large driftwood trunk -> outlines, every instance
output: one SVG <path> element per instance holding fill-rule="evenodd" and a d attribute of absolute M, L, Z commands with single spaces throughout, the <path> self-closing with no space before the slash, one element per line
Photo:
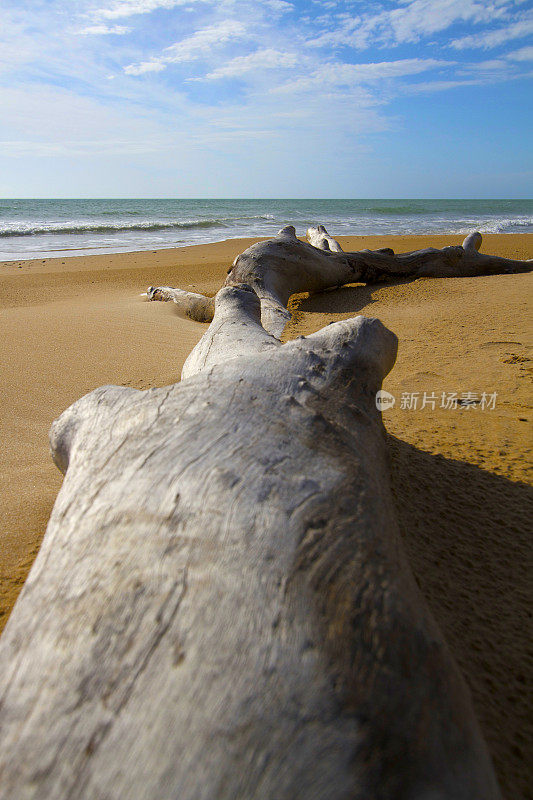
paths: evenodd
<path fill-rule="evenodd" d="M 250 284 L 261 299 L 261 321 L 266 330 L 279 337 L 291 316 L 286 307 L 291 294 L 302 292 L 314 293 L 349 283 L 374 283 L 401 278 L 474 276 L 507 272 L 530 271 L 532 262 L 512 260 L 480 253 L 482 238 L 480 233 L 471 233 L 461 245 L 438 249 L 432 248 L 395 255 L 391 249 L 385 248 L 374 251 L 343 252 L 339 243 L 328 234 L 323 225 L 307 230 L 308 243 L 298 240 L 293 226 L 284 227 L 274 239 L 254 244 L 235 259 L 224 285 Z M 148 297 L 152 300 L 172 300 L 176 305 L 178 313 L 201 322 L 211 321 L 214 311 L 213 299 L 172 287 L 148 287 Z"/>
<path fill-rule="evenodd" d="M 385 435 L 374 397 L 396 357 L 396 337 L 377 320 L 360 317 L 333 324 L 315 334 L 282 345 L 261 328 L 259 300 L 248 287 L 226 287 L 218 294 L 214 322 L 187 362 L 182 383 L 145 392 L 117 387 L 101 387 L 74 404 L 53 424 L 51 440 L 54 459 L 66 475 L 40 552 L 0 643 L 0 797 L 4 800 L 371 800 L 494 800 L 500 796 L 466 687 L 421 596 L 403 554 L 389 487 Z"/>

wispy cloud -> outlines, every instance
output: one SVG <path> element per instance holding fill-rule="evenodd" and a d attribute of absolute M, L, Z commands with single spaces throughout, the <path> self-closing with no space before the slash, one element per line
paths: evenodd
<path fill-rule="evenodd" d="M 98 25 L 94 25 L 79 29 L 74 32 L 80 35 L 124 35 L 130 33 L 132 29 L 125 26 L 115 25 L 111 26 L 103 24 Z"/>
<path fill-rule="evenodd" d="M 325 64 L 309 75 L 279 86 L 271 90 L 276 93 L 284 94 L 343 86 L 353 86 L 378 82 L 383 80 L 417 74 L 441 67 L 448 66 L 451 62 L 432 59 L 419 59 L 415 58 L 388 62 L 381 62 L 362 64 Z"/>
<path fill-rule="evenodd" d="M 92 16 L 97 19 L 115 19 L 142 14 L 147 14 L 159 9 L 172 9 L 176 7 L 193 4 L 197 0 L 118 0 L 108 7 L 98 8 L 92 11 Z"/>
<path fill-rule="evenodd" d="M 520 49 L 511 52 L 506 55 L 506 58 L 516 61 L 533 61 L 533 46 L 527 46 Z"/>
<path fill-rule="evenodd" d="M 307 156 L 306 174 L 312 173 L 313 152 L 331 153 L 353 166 L 353 154 L 379 147 L 380 137 L 393 129 L 401 135 L 420 136 L 415 117 L 428 93 L 436 93 L 443 127 L 455 115 L 443 113 L 455 90 L 493 86 L 504 81 L 523 95 L 524 83 L 512 79 L 528 77 L 533 48 L 518 40 L 533 30 L 530 3 L 506 0 L 312 0 L 304 6 L 284 0 L 174 0 L 49 0 L 5 0 L 0 33 L 0 96 L 3 154 L 64 157 L 118 162 L 126 152 L 120 175 L 124 181 L 151 156 L 157 174 L 185 175 L 189 169 L 191 192 L 197 192 L 197 173 L 208 174 L 206 165 L 211 157 L 208 181 L 222 162 L 234 176 L 245 161 L 270 157 L 273 165 L 282 151 L 301 165 Z M 493 59 L 483 49 L 500 46 Z"/>
<path fill-rule="evenodd" d="M 493 2 L 481 2 L 477 0 L 414 0 L 403 7 L 393 9 L 386 13 L 385 21 L 391 25 L 392 35 L 397 42 L 414 42 L 419 41 L 421 37 L 429 35 L 445 30 L 458 21 L 478 23 L 490 21 L 505 13 L 504 8 L 505 3 L 501 0 Z"/>
<path fill-rule="evenodd" d="M 478 86 L 485 82 L 480 78 L 476 79 L 462 80 L 450 80 L 430 81 L 418 82 L 402 88 L 404 94 L 426 94 L 438 92 L 443 92 L 459 88 Z"/>
<path fill-rule="evenodd" d="M 161 57 L 159 58 L 154 58 L 147 61 L 136 64 L 131 64 L 124 67 L 124 73 L 128 75 L 136 76 L 152 72 L 160 72 L 167 68 L 169 62 Z"/>
<path fill-rule="evenodd" d="M 294 5 L 290 2 L 285 1 L 287 0 L 263 0 L 264 7 L 279 15 L 287 13 L 294 10 Z"/>
<path fill-rule="evenodd" d="M 445 30 L 457 22 L 471 22 L 475 23 L 490 22 L 506 13 L 507 0 L 494 0 L 488 3 L 477 0 L 410 0 L 403 0 L 402 4 L 394 8 L 375 14 L 367 14 L 355 17 L 347 16 L 336 29 L 327 31 L 307 42 L 309 46 L 317 47 L 338 46 L 342 45 L 362 49 L 376 43 L 389 44 L 414 43 L 422 38 Z"/>
<path fill-rule="evenodd" d="M 519 20 L 499 29 L 475 34 L 452 40 L 451 46 L 456 49 L 461 50 L 469 48 L 479 48 L 488 49 L 496 47 L 518 38 L 522 38 L 533 33 L 533 14 L 529 14 L 526 18 Z"/>
<path fill-rule="evenodd" d="M 154 57 L 147 61 L 128 65 L 124 68 L 124 72 L 129 75 L 140 75 L 147 72 L 159 72 L 166 69 L 168 65 L 193 61 L 209 54 L 214 47 L 224 44 L 231 40 L 240 39 L 246 35 L 245 25 L 236 20 L 227 20 L 219 24 L 199 30 L 190 36 L 166 48 L 161 55 Z"/>
<path fill-rule="evenodd" d="M 211 80 L 229 77 L 240 77 L 257 70 L 287 68 L 295 67 L 299 62 L 299 57 L 296 53 L 284 52 L 273 49 L 262 49 L 249 54 L 245 56 L 239 56 L 235 58 L 206 75 L 205 79 Z"/>

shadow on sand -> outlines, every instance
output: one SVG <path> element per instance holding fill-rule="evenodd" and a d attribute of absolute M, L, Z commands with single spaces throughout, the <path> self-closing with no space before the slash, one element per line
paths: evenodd
<path fill-rule="evenodd" d="M 424 452 L 389 435 L 392 484 L 401 531 L 414 574 L 472 690 L 476 711 L 491 751 L 504 795 L 507 799 L 532 797 L 531 763 L 527 759 L 527 744 L 532 741 L 533 705 L 531 694 L 527 695 L 527 686 L 531 679 L 532 656 L 531 641 L 531 585 L 528 566 L 531 562 L 531 520 L 533 516 L 533 490 L 525 484 L 515 483 L 469 464 Z"/>
<path fill-rule="evenodd" d="M 357 284 L 338 287 L 315 294 L 296 294 L 291 297 L 288 304 L 288 308 L 291 313 L 292 317 L 287 326 L 283 339 L 291 338 L 306 313 L 338 314 L 355 315 L 378 300 L 373 300 L 373 293 L 387 286 L 398 286 L 411 283 L 417 278 L 407 278 L 405 279 L 395 279 L 374 284 Z"/>

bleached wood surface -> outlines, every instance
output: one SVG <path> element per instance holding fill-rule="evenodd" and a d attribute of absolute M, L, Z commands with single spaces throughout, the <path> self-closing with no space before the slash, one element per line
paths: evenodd
<path fill-rule="evenodd" d="M 342 248 L 338 242 L 329 235 L 326 229 L 323 225 L 319 225 L 316 227 L 312 227 L 307 230 L 307 238 L 310 244 L 319 249 L 336 252 L 343 252 Z"/>
<path fill-rule="evenodd" d="M 248 288 L 228 287 L 219 292 L 214 325 L 190 356 L 182 383 L 148 392 L 104 386 L 76 402 L 53 425 L 50 442 L 56 463 L 66 474 L 38 557 L 0 641 L 0 797 L 4 800 L 366 800 L 494 800 L 499 794 L 466 687 L 418 590 L 403 553 L 389 488 L 386 442 L 374 395 L 396 359 L 396 337 L 377 320 L 360 317 L 336 323 L 310 336 L 281 345 L 259 326 L 259 301 Z"/>
<path fill-rule="evenodd" d="M 302 292 L 314 293 L 349 283 L 375 283 L 399 278 L 476 276 L 508 272 L 522 272 L 531 270 L 531 262 L 507 259 L 478 252 L 482 241 L 481 233 L 476 232 L 468 235 L 462 245 L 439 249 L 431 248 L 396 255 L 389 247 L 373 251 L 343 252 L 339 243 L 330 236 L 322 224 L 307 231 L 308 243 L 298 240 L 293 225 L 283 228 L 274 239 L 254 244 L 237 257 L 228 273 L 225 285 L 249 284 L 261 299 L 261 320 L 266 330 L 279 338 L 290 317 L 286 304 L 292 294 Z M 211 320 L 213 311 L 212 300 L 199 295 L 163 287 L 150 287 L 148 293 L 151 299 L 173 299 L 177 304 L 179 313 L 202 322 Z"/>
<path fill-rule="evenodd" d="M 175 303 L 178 315 L 184 318 L 188 318 L 200 322 L 211 322 L 214 312 L 214 298 L 209 298 L 203 295 L 176 288 L 168 287 L 155 287 L 149 286 L 146 294 L 149 300 L 156 301 L 171 301 Z"/>

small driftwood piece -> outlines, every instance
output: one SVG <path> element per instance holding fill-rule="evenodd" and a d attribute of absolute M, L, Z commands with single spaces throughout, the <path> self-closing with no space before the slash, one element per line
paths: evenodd
<path fill-rule="evenodd" d="M 307 230 L 308 243 L 298 240 L 293 226 L 284 227 L 274 239 L 253 245 L 236 258 L 225 281 L 225 286 L 245 283 L 251 286 L 261 299 L 261 317 L 264 328 L 279 338 L 290 317 L 286 304 L 292 294 L 302 292 L 314 293 L 351 283 L 376 283 L 400 278 L 477 276 L 509 272 L 522 272 L 531 270 L 531 262 L 512 260 L 480 253 L 482 238 L 479 232 L 469 234 L 461 246 L 453 246 L 440 249 L 431 248 L 396 255 L 389 247 L 373 251 L 343 252 L 339 243 L 328 234 L 323 225 Z M 210 321 L 214 311 L 212 298 L 166 287 L 149 287 L 148 297 L 155 300 L 173 300 L 177 305 L 178 313 L 201 322 Z"/>
<path fill-rule="evenodd" d="M 356 316 L 282 345 L 260 326 L 260 301 L 249 287 L 225 287 L 218 293 L 213 324 L 186 363 L 182 383 L 145 392 L 113 386 L 98 388 L 65 411 L 50 431 L 53 457 L 65 476 L 40 552 L 0 642 L 0 798 L 7 800 L 390 800 L 497 800 L 500 796 L 468 692 L 405 560 L 389 485 L 385 434 L 374 397 L 396 357 L 397 338 L 377 320 Z"/>
<path fill-rule="evenodd" d="M 175 303 L 180 316 L 200 322 L 211 322 L 214 314 L 214 298 L 210 298 L 200 294 L 170 287 L 154 287 L 150 286 L 147 291 L 147 296 L 150 301 L 171 301 Z"/>

